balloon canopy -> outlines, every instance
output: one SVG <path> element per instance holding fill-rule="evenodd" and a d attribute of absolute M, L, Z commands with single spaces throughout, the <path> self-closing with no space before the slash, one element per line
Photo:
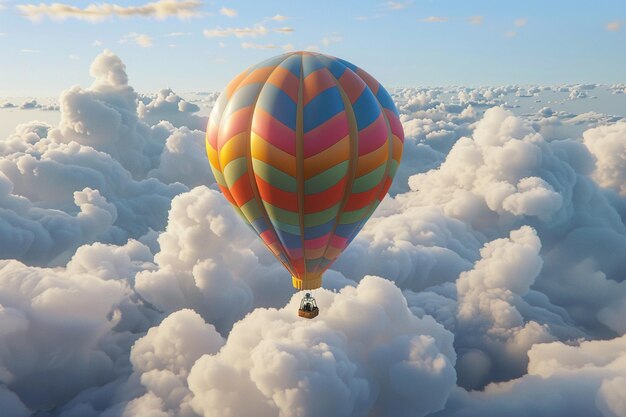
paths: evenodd
<path fill-rule="evenodd" d="M 211 113 L 206 136 L 206 149 L 217 184 L 230 203 L 292 275 L 294 288 L 311 289 L 321 286 L 323 272 L 331 265 L 354 238 L 388 191 L 401 159 L 404 136 L 397 110 L 389 94 L 371 75 L 347 61 L 318 53 L 294 52 L 274 57 L 249 68 L 233 79 L 219 97 Z"/>

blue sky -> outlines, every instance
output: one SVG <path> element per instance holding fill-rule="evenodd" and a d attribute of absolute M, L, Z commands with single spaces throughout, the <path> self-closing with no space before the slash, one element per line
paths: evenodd
<path fill-rule="evenodd" d="M 422 0 L 389 2 L 373 1 L 190 1 L 192 18 L 121 16 L 109 14 L 94 22 L 74 15 L 61 19 L 50 10 L 44 15 L 26 17 L 24 6 L 38 2 L 0 0 L 0 48 L 3 63 L 0 91 L 1 96 L 55 95 L 72 84 L 89 85 L 88 65 L 105 47 L 118 54 L 127 65 L 131 84 L 144 93 L 168 86 L 178 91 L 219 90 L 235 75 L 249 65 L 287 49 L 300 50 L 310 48 L 341 57 L 363 67 L 387 86 L 522 84 L 535 83 L 626 82 L 626 2 L 621 0 L 576 1 Z M 203 32 L 226 35 L 228 29 L 252 28 L 257 36 L 206 36 Z M 158 1 L 112 1 L 126 11 Z M 91 2 L 67 2 L 74 7 L 84 10 Z M 287 18 L 272 20 L 276 14 Z M 286 27 L 292 31 L 274 31 Z"/>

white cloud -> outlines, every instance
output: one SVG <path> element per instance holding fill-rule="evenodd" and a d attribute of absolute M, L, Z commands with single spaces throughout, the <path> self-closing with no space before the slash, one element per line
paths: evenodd
<path fill-rule="evenodd" d="M 205 29 L 203 33 L 205 37 L 225 37 L 234 36 L 238 38 L 250 37 L 254 38 L 267 35 L 271 32 L 286 34 L 292 33 L 295 29 L 288 27 L 284 27 L 269 29 L 262 25 L 255 25 L 254 27 L 232 28 L 233 27 L 223 28 L 219 27 L 212 29 Z"/>
<path fill-rule="evenodd" d="M 215 355 L 205 355 L 195 363 L 188 377 L 189 387 L 194 394 L 190 404 L 196 412 L 204 415 L 229 412 L 238 415 L 292 415 L 295 409 L 305 416 L 335 416 L 366 415 L 371 408 L 384 409 L 389 416 L 423 416 L 442 408 L 455 379 L 453 366 L 455 358 L 452 346 L 452 335 L 428 317 L 420 320 L 411 314 L 399 290 L 389 282 L 375 277 L 366 277 L 357 288 L 345 288 L 337 295 L 325 290 L 315 291 L 318 302 L 326 307 L 312 327 L 294 314 L 300 299 L 296 295 L 283 309 L 257 309 L 234 327 L 224 347 Z M 356 311 L 361 317 L 357 322 L 353 320 Z"/>
<path fill-rule="evenodd" d="M 622 122 L 608 126 L 602 126 L 584 131 L 584 143 L 589 149 L 596 159 L 596 168 L 592 175 L 594 179 L 600 186 L 614 189 L 617 192 L 623 196 L 626 196 L 626 123 Z"/>
<path fill-rule="evenodd" d="M 468 18 L 468 23 L 472 24 L 473 25 L 480 25 L 483 23 L 484 19 L 484 17 L 479 15 L 475 15 L 477 16 L 472 16 Z"/>
<path fill-rule="evenodd" d="M 606 29 L 610 31 L 618 31 L 621 29 L 622 23 L 623 22 L 618 21 L 614 21 L 606 24 Z"/>
<path fill-rule="evenodd" d="M 134 32 L 125 35 L 120 39 L 119 43 L 124 43 L 131 42 L 143 48 L 147 48 L 153 46 L 153 38 L 145 34 L 141 34 Z"/>
<path fill-rule="evenodd" d="M 394 11 L 404 10 L 405 9 L 411 6 L 413 2 L 411 0 L 403 1 L 394 1 L 390 0 L 385 2 L 381 6 L 383 10 Z"/>
<path fill-rule="evenodd" d="M 220 14 L 229 17 L 236 17 L 238 13 L 235 9 L 225 7 L 221 7 L 219 11 Z"/>
<path fill-rule="evenodd" d="M 47 17 L 56 20 L 64 20 L 70 18 L 96 22 L 112 17 L 131 17 L 135 16 L 146 17 L 153 17 L 159 19 L 164 19 L 168 17 L 176 17 L 183 19 L 199 16 L 201 14 L 199 10 L 203 2 L 196 0 L 158 0 L 158 1 L 136 6 L 120 6 L 116 4 L 105 3 L 91 4 L 83 8 L 61 3 L 46 4 L 42 3 L 38 4 L 21 4 L 16 6 L 20 13 L 29 19 L 37 21 Z"/>
<path fill-rule="evenodd" d="M 418 21 L 423 22 L 431 23 L 446 22 L 450 19 L 446 17 L 436 16 L 429 16 L 429 17 L 422 19 L 418 19 Z"/>
<path fill-rule="evenodd" d="M 270 18 L 270 19 L 274 21 L 285 21 L 289 19 L 291 19 L 287 16 L 286 16 L 279 14 L 277 14 Z"/>
<path fill-rule="evenodd" d="M 292 50 L 294 46 L 290 43 L 283 45 L 278 45 L 270 43 L 268 44 L 261 44 L 249 42 L 244 42 L 240 44 L 243 49 L 275 49 Z"/>
<path fill-rule="evenodd" d="M 41 51 L 37 49 L 21 49 L 20 52 L 25 53 L 38 53 Z"/>
<path fill-rule="evenodd" d="M 523 27 L 527 25 L 528 21 L 528 19 L 526 18 L 519 18 L 514 21 L 515 26 L 518 27 Z"/>

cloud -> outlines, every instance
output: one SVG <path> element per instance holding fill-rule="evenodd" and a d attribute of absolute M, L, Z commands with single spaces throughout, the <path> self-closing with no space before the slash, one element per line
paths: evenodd
<path fill-rule="evenodd" d="M 469 24 L 476 25 L 481 25 L 483 22 L 484 21 L 484 17 L 479 15 L 475 15 L 477 16 L 472 16 L 467 19 Z"/>
<path fill-rule="evenodd" d="M 23 4 L 15 6 L 24 16 L 31 20 L 38 21 L 46 17 L 60 21 L 71 18 L 93 22 L 98 22 L 113 17 L 153 17 L 160 20 L 170 17 L 175 17 L 183 19 L 199 16 L 202 2 L 195 0 L 160 0 L 137 6 L 123 6 L 107 3 L 90 4 L 84 8 L 61 3 L 45 4 Z"/>
<path fill-rule="evenodd" d="M 517 36 L 517 32 L 515 31 L 508 31 L 504 33 L 504 36 L 508 38 L 513 38 Z"/>
<path fill-rule="evenodd" d="M 214 37 L 225 37 L 234 36 L 238 38 L 250 37 L 254 38 L 262 36 L 265 36 L 271 32 L 288 34 L 294 31 L 291 27 L 285 27 L 269 29 L 262 25 L 256 25 L 252 27 L 234 28 L 230 27 L 224 29 L 220 27 L 212 29 L 205 29 L 203 32 L 204 36 L 209 38 Z"/>
<path fill-rule="evenodd" d="M 270 19 L 274 21 L 285 21 L 289 19 L 290 19 L 290 17 L 279 14 L 277 14 L 270 18 Z"/>
<path fill-rule="evenodd" d="M 268 44 L 261 44 L 249 42 L 244 42 L 240 44 L 243 49 L 258 49 L 262 50 L 267 49 L 282 49 L 288 51 L 293 49 L 294 48 L 292 44 L 290 43 L 283 45 L 278 45 L 270 43 Z"/>
<path fill-rule="evenodd" d="M 20 52 L 24 53 L 35 54 L 33 53 L 38 53 L 41 51 L 37 49 L 21 49 Z"/>
<path fill-rule="evenodd" d="M 381 7 L 385 10 L 390 11 L 396 11 L 403 10 L 411 6 L 413 2 L 409 0 L 410 1 L 387 1 L 383 3 Z"/>
<path fill-rule="evenodd" d="M 316 296 L 325 309 L 312 327 L 294 314 L 300 299 L 295 296 L 283 309 L 257 309 L 234 327 L 224 347 L 216 355 L 205 355 L 194 364 L 188 379 L 189 387 L 193 394 L 191 405 L 196 412 L 204 415 L 229 412 L 239 415 L 292 415 L 295 409 L 304 416 L 334 416 L 365 415 L 371 410 L 384 409 L 389 416 L 415 415 L 424 416 L 443 407 L 449 391 L 454 385 L 454 355 L 451 335 L 430 318 L 418 319 L 410 313 L 400 291 L 388 281 L 368 276 L 355 288 L 347 288 L 336 294 L 324 290 L 316 291 Z M 357 310 L 361 317 L 356 323 L 352 317 Z"/>
<path fill-rule="evenodd" d="M 418 21 L 430 23 L 446 22 L 450 19 L 446 17 L 436 16 L 429 16 L 429 17 L 422 19 L 418 19 Z"/>
<path fill-rule="evenodd" d="M 528 19 L 526 18 L 519 18 L 514 21 L 514 25 L 517 27 L 523 27 L 527 25 L 528 21 Z"/>
<path fill-rule="evenodd" d="M 153 38 L 145 34 L 141 34 L 134 32 L 125 35 L 120 39 L 119 43 L 124 43 L 131 42 L 143 48 L 147 48 L 153 46 Z"/>
<path fill-rule="evenodd" d="M 596 159 L 596 168 L 592 175 L 593 179 L 601 186 L 613 189 L 621 195 L 626 197 L 626 123 L 622 122 L 608 126 L 602 126 L 584 131 L 583 141 Z"/>
<path fill-rule="evenodd" d="M 220 14 L 229 17 L 236 17 L 238 13 L 235 9 L 225 7 L 221 7 L 219 11 Z"/>
<path fill-rule="evenodd" d="M 614 21 L 606 24 L 606 29 L 610 31 L 618 31 L 621 29 L 622 23 L 623 22 L 618 21 Z"/>

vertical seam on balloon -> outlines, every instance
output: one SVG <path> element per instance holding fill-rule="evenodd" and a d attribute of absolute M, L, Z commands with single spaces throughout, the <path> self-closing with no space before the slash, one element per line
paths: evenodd
<path fill-rule="evenodd" d="M 334 80 L 342 98 L 346 115 L 348 120 L 349 132 L 350 151 L 346 186 L 344 190 L 344 194 L 332 229 L 329 235 L 329 239 L 324 250 L 322 257 L 327 259 L 326 255 L 350 195 L 355 176 L 358 159 L 358 129 L 356 119 L 352 105 L 347 95 L 337 79 L 327 68 L 324 68 Z M 339 61 L 335 61 L 345 67 L 345 71 L 352 71 Z M 319 265 L 316 271 L 323 268 Z"/>
<path fill-rule="evenodd" d="M 298 89 L 298 96 L 296 112 L 296 178 L 298 202 L 298 211 L 300 230 L 303 268 L 303 272 L 300 278 L 303 282 L 307 277 L 307 271 L 305 251 L 304 220 L 304 194 L 305 190 L 304 183 L 304 156 L 303 121 L 304 117 L 303 94 L 303 72 L 304 62 L 303 55 L 300 55 L 301 62 Z"/>
<path fill-rule="evenodd" d="M 383 175 L 380 189 L 382 190 L 389 174 L 391 163 L 393 160 L 393 134 L 391 130 L 390 123 L 385 112 L 383 107 L 376 97 L 374 96 L 379 107 L 386 124 L 387 130 L 387 137 L 388 155 L 384 175 Z M 369 218 L 368 214 L 374 205 L 378 205 L 384 197 L 384 195 L 379 202 L 377 194 L 376 197 L 367 207 L 367 209 L 364 213 L 362 218 L 358 221 L 358 225 L 347 241 L 349 243 L 355 238 L 364 224 Z M 373 93 L 366 83 L 366 87 L 373 95 Z M 382 89 L 382 85 L 378 87 Z"/>
<path fill-rule="evenodd" d="M 258 205 L 262 215 L 267 224 L 269 229 L 273 231 L 277 238 L 278 246 L 287 260 L 288 258 L 286 249 L 283 246 L 265 208 L 264 202 L 259 193 L 258 187 L 254 173 L 252 162 L 251 142 L 252 132 L 252 123 L 254 116 L 256 105 L 263 89 L 263 85 L 260 89 L 251 105 L 252 109 L 252 115 L 248 129 L 249 138 L 246 153 L 246 159 L 249 181 L 253 192 L 254 198 Z M 276 67 L 269 73 L 267 77 L 262 83 L 266 83 L 273 73 L 290 55 L 288 55 L 285 59 L 276 64 Z M 293 269 L 279 258 L 278 259 L 291 274 Z"/>

